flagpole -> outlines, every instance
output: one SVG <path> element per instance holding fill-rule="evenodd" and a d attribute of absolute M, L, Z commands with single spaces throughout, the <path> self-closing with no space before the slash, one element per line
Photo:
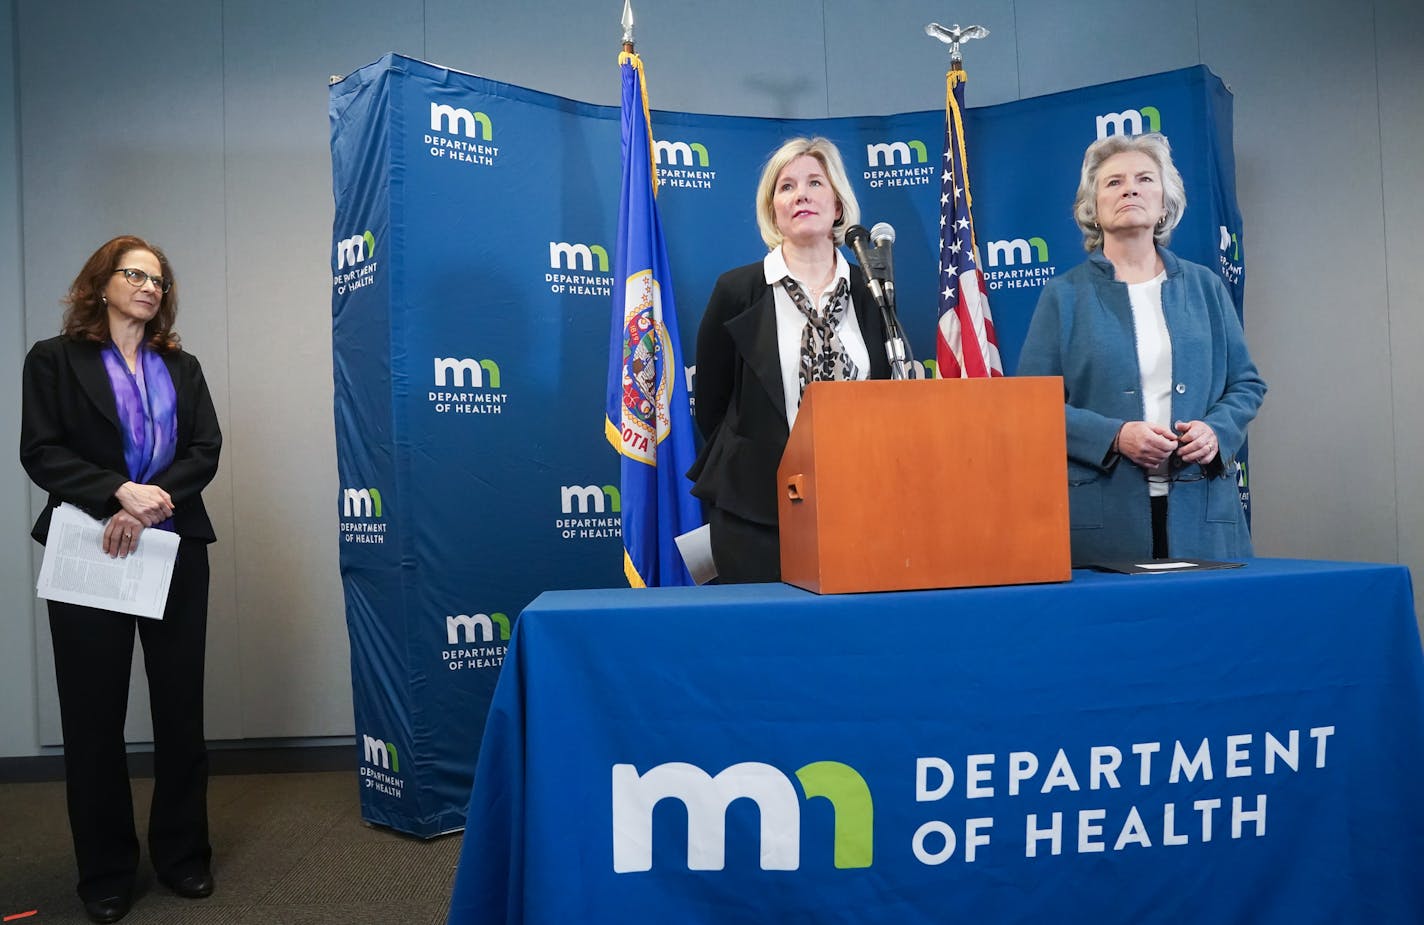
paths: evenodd
<path fill-rule="evenodd" d="M 612 305 L 604 433 L 620 458 L 620 516 L 625 574 L 631 587 L 689 584 L 693 581 L 676 547 L 676 538 L 702 526 L 701 503 L 691 495 L 691 482 L 685 476 L 695 460 L 690 403 L 687 393 L 670 267 L 656 202 L 657 165 L 642 62 L 634 50 L 633 19 L 630 0 L 624 0 L 622 50 L 619 55 L 622 125 L 622 176 L 617 237 L 614 249 L 615 290 Z"/>
<path fill-rule="evenodd" d="M 943 170 L 941 176 L 940 207 L 939 314 L 936 343 L 937 375 L 942 378 L 965 378 L 1003 376 L 1003 372 L 984 277 L 980 267 L 972 209 L 963 114 L 963 86 L 967 79 L 962 63 L 962 43 L 987 36 L 989 31 L 980 25 L 946 27 L 934 22 L 924 28 L 928 35 L 950 46 L 951 67 L 946 74 L 946 125 Z"/>

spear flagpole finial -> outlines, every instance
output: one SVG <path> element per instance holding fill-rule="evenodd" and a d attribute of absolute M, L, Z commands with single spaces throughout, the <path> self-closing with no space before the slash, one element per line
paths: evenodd
<path fill-rule="evenodd" d="M 987 37 L 990 31 L 982 26 L 974 25 L 961 28 L 958 24 L 946 28 L 938 23 L 930 23 L 925 28 L 926 34 L 950 46 L 951 69 L 962 70 L 962 56 L 961 45 L 970 40 Z"/>
<path fill-rule="evenodd" d="M 621 19 L 623 51 L 632 53 L 634 46 L 634 18 L 631 6 L 631 0 L 625 0 Z"/>

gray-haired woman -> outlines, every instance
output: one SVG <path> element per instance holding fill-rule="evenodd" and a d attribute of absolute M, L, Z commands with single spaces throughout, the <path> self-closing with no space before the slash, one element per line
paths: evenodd
<path fill-rule="evenodd" d="M 1178 258 L 1165 247 L 1187 204 L 1184 189 L 1165 136 L 1110 136 L 1091 144 L 1085 154 L 1074 208 L 1089 260 L 1047 283 L 1041 296 L 1019 361 L 1019 375 L 1059 375 L 1064 382 L 1073 563 L 1172 557 L 1235 559 L 1254 554 L 1238 494 L 1236 456 L 1267 389 L 1251 359 L 1231 297 L 1220 277 L 1209 268 Z"/>

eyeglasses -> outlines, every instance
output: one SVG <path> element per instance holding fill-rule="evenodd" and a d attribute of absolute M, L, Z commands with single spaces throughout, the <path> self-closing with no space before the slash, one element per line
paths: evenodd
<path fill-rule="evenodd" d="M 1169 464 L 1169 472 L 1165 474 L 1147 474 L 1147 482 L 1157 484 L 1200 481 L 1209 478 L 1200 464 L 1190 464 L 1182 462 L 1177 456 L 1173 455 Z"/>
<path fill-rule="evenodd" d="M 118 268 L 113 273 L 122 273 L 127 281 L 136 288 L 141 288 L 147 282 L 152 281 L 162 294 L 167 294 L 172 286 L 172 280 L 159 276 L 152 276 L 143 270 L 135 268 Z"/>

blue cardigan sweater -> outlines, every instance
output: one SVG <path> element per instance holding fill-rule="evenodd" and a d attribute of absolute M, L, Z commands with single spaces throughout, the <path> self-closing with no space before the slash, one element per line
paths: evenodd
<path fill-rule="evenodd" d="M 1134 323 L 1126 284 L 1117 281 L 1111 263 L 1097 250 L 1085 262 L 1047 283 L 1040 298 L 1019 360 L 1018 375 L 1059 375 L 1064 379 L 1072 553 L 1074 565 L 1104 561 L 1145 559 L 1151 555 L 1150 505 L 1146 472 L 1112 452 L 1113 441 L 1123 423 L 1145 417 Z M 1172 483 L 1168 508 L 1168 552 L 1175 557 L 1237 559 L 1254 554 L 1237 491 L 1236 457 L 1267 389 L 1247 351 L 1243 332 L 1225 283 L 1209 269 L 1158 248 L 1167 272 L 1162 288 L 1162 309 L 1172 344 L 1172 422 L 1200 419 L 1212 427 L 1219 440 L 1219 456 L 1207 469 L 1210 479 Z"/>

